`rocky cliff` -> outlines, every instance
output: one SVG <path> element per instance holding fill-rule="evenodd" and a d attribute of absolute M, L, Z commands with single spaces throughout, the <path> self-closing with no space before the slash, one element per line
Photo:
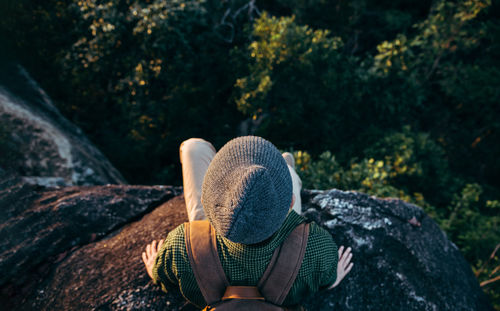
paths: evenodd
<path fill-rule="evenodd" d="M 149 280 L 141 261 L 141 253 L 145 245 L 153 239 L 163 238 L 168 232 L 186 220 L 184 201 L 179 188 L 160 186 L 104 186 L 49 188 L 27 184 L 17 177 L 3 173 L 0 177 L 0 207 L 3 213 L 0 228 L 0 282 L 1 290 L 0 303 L 9 309 L 26 310 L 192 310 L 192 306 L 185 303 L 178 291 L 173 288 L 166 295 Z M 320 224 L 330 232 L 339 245 L 350 245 L 353 249 L 355 267 L 340 286 L 331 291 L 320 292 L 303 303 L 312 310 L 492 310 L 470 268 L 454 244 L 449 241 L 434 221 L 418 207 L 398 200 L 380 200 L 360 193 L 331 190 L 327 191 L 304 191 L 302 200 L 305 217 Z"/>
<path fill-rule="evenodd" d="M 0 60 L 0 166 L 4 169 L 14 171 L 32 183 L 50 185 L 81 185 L 122 184 L 126 183 L 122 176 L 107 159 L 86 137 L 80 129 L 65 119 L 54 106 L 47 95 L 28 74 L 23 68 L 15 64 Z"/>

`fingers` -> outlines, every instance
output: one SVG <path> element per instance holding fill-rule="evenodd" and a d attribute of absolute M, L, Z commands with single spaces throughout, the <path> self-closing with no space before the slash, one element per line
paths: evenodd
<path fill-rule="evenodd" d="M 147 260 L 152 257 L 153 249 L 153 245 L 155 241 L 151 242 L 153 243 L 147 244 L 146 249 L 146 250 L 147 251 L 143 252 L 143 259 L 145 256 L 146 260 Z"/>
<path fill-rule="evenodd" d="M 343 279 L 346 274 L 352 269 L 353 265 L 351 262 L 353 255 L 351 252 L 352 249 L 349 246 L 346 250 L 342 245 L 339 249 L 339 259 L 337 265 L 338 278 L 339 280 Z"/>
<path fill-rule="evenodd" d="M 145 265 L 146 263 L 147 265 L 147 257 L 145 252 L 142 252 L 142 259 Z"/>
<path fill-rule="evenodd" d="M 343 253 L 344 248 L 342 245 L 339 249 L 339 258 L 338 265 L 344 268 L 348 265 L 352 257 L 351 249 L 349 246 Z"/>
<path fill-rule="evenodd" d="M 351 247 L 348 247 L 343 254 L 343 258 L 344 257 L 348 256 L 351 252 Z"/>
<path fill-rule="evenodd" d="M 164 239 L 160 239 L 158 243 L 157 242 L 156 240 L 153 240 L 152 243 L 151 243 L 146 246 L 146 250 L 142 254 L 143 261 L 145 262 L 150 258 L 156 257 L 157 254 L 164 242 Z"/>
<path fill-rule="evenodd" d="M 343 275 L 347 275 L 351 270 L 353 266 L 353 263 L 350 263 L 348 267 L 347 268 L 346 270 L 345 268 L 345 274 Z"/>
<path fill-rule="evenodd" d="M 352 253 L 350 253 L 346 252 L 343 257 L 341 261 L 340 262 L 340 263 L 344 269 L 348 266 L 352 258 Z"/>
<path fill-rule="evenodd" d="M 351 247 L 348 247 L 346 250 L 345 247 L 344 246 L 340 246 L 340 248 L 338 250 L 339 259 L 343 257 L 344 256 L 345 256 L 351 252 Z M 345 251 L 343 250 L 345 249 Z"/>
<path fill-rule="evenodd" d="M 146 248 L 146 256 L 149 257 L 151 256 L 151 244 L 148 244 Z"/>

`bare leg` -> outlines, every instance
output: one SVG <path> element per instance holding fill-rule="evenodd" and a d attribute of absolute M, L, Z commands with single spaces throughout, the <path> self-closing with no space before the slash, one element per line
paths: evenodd
<path fill-rule="evenodd" d="M 209 165 L 216 153 L 216 151 L 212 144 L 205 140 L 198 138 L 192 138 L 183 142 L 180 146 L 180 159 L 182 166 L 183 183 L 184 195 L 189 221 L 200 220 L 206 219 L 202 204 L 201 203 L 201 190 L 204 177 Z"/>

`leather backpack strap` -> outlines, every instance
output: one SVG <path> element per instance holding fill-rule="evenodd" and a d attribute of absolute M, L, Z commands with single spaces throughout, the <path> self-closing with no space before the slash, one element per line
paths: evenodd
<path fill-rule="evenodd" d="M 258 284 L 258 288 L 267 301 L 277 305 L 282 305 L 296 278 L 302 263 L 307 245 L 309 230 L 309 223 L 300 223 L 290 234 L 280 247 L 276 249 L 270 262 Z"/>
<path fill-rule="evenodd" d="M 208 306 L 221 300 L 229 283 L 224 273 L 217 251 L 217 247 L 215 231 L 208 221 L 193 221 L 184 224 L 185 238 L 186 248 L 190 263 L 192 269 L 198 285 L 205 300 Z"/>

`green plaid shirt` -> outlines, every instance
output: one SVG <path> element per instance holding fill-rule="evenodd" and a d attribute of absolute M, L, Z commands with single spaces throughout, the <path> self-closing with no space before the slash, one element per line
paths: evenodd
<path fill-rule="evenodd" d="M 255 286 L 264 272 L 275 250 L 287 237 L 296 226 L 306 220 L 292 210 L 279 230 L 273 235 L 269 241 L 255 245 L 246 245 L 232 242 L 222 236 L 217 236 L 217 245 L 219 257 L 227 278 L 231 285 L 242 286 Z M 299 304 L 304 297 L 317 291 L 321 288 L 333 284 L 336 279 L 336 270 L 338 258 L 337 246 L 328 232 L 320 227 L 315 223 L 311 223 L 308 242 L 303 262 L 296 279 L 284 302 L 285 306 Z M 153 270 L 154 282 L 162 285 L 163 290 L 166 290 L 165 285 L 171 284 L 178 285 L 183 296 L 189 301 L 199 307 L 204 307 L 206 303 L 198 286 L 190 265 L 185 245 L 184 232 L 184 225 L 180 225 L 169 233 L 163 245 L 158 254 Z"/>

